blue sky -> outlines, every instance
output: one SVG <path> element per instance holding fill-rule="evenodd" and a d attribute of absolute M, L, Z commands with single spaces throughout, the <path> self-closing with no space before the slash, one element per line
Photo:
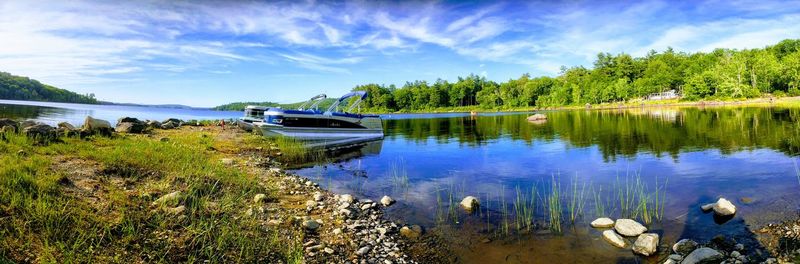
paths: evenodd
<path fill-rule="evenodd" d="M 668 47 L 683 51 L 709 51 L 716 47 L 735 48 L 759 48 L 787 38 L 800 38 L 800 1 L 606 1 L 404 2 L 318 1 L 314 2 L 200 1 L 24 1 L 1 0 L 0 10 L 0 70 L 37 79 L 43 82 L 82 93 L 94 93 L 101 100 L 152 104 L 175 103 L 197 106 L 212 106 L 234 101 L 262 101 L 295 102 L 323 92 L 335 97 L 360 84 L 372 83 L 401 85 L 406 81 L 443 79 L 451 81 L 474 72 L 497 82 L 527 74 L 555 76 L 561 66 L 590 65 L 598 52 L 627 53 L 640 56 L 652 49 L 661 51 Z"/>

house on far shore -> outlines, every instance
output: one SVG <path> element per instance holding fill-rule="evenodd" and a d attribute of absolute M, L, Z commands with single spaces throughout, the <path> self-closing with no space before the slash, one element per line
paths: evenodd
<path fill-rule="evenodd" d="M 676 99 L 680 97 L 680 95 L 676 92 L 677 91 L 673 89 L 668 91 L 658 93 L 654 93 L 647 96 L 646 99 L 649 100 L 663 100 Z"/>

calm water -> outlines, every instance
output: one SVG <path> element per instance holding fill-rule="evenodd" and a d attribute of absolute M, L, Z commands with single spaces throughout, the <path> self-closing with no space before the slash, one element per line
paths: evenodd
<path fill-rule="evenodd" d="M 618 191 L 638 179 L 650 198 L 658 188 L 664 210 L 660 221 L 655 219 L 649 228 L 662 236 L 662 248 L 682 237 L 707 240 L 718 234 L 726 234 L 751 247 L 757 247 L 751 228 L 796 216 L 800 205 L 800 178 L 797 171 L 800 149 L 800 109 L 750 108 L 721 108 L 707 109 L 676 109 L 549 112 L 547 123 L 533 124 L 526 121 L 527 114 L 489 114 L 472 117 L 462 114 L 418 115 L 386 115 L 385 119 L 386 139 L 357 148 L 338 152 L 327 159 L 295 170 L 334 191 L 376 200 L 388 194 L 399 202 L 389 209 L 389 217 L 402 222 L 423 225 L 429 232 L 442 234 L 464 263 L 567 263 L 658 262 L 663 256 L 641 258 L 624 249 L 615 249 L 602 240 L 599 231 L 586 227 L 598 214 L 615 218 L 625 214 L 618 198 Z M 170 117 L 185 119 L 214 119 L 239 117 L 242 113 L 158 108 L 37 103 L 0 101 L 0 117 L 34 119 L 50 123 L 65 121 L 80 124 L 87 114 L 111 121 L 123 116 L 160 120 Z M 720 195 L 732 200 L 738 207 L 737 216 L 724 222 L 701 212 L 699 206 L 716 200 Z M 562 233 L 549 231 L 549 215 L 545 201 L 554 183 L 561 192 L 558 196 L 562 204 Z M 467 194 L 479 197 L 483 205 L 480 211 L 469 215 L 453 205 Z M 514 206 L 533 203 L 531 213 L 517 222 Z M 574 196 L 581 209 L 572 224 L 568 207 Z M 518 222 L 536 223 L 535 229 L 515 228 Z"/>
<path fill-rule="evenodd" d="M 400 202 L 389 209 L 392 218 L 445 233 L 465 263 L 531 263 L 658 262 L 659 257 L 639 258 L 627 250 L 613 248 L 601 239 L 600 232 L 587 227 L 587 223 L 601 214 L 595 205 L 603 204 L 603 215 L 618 217 L 622 214 L 616 190 L 639 178 L 652 199 L 655 188 L 660 188 L 660 195 L 666 194 L 662 218 L 650 225 L 650 229 L 661 235 L 664 246 L 681 238 L 708 240 L 718 234 L 727 234 L 746 244 L 756 243 L 749 227 L 797 216 L 800 194 L 800 179 L 796 168 L 800 146 L 800 109 L 739 108 L 735 109 L 687 109 L 549 112 L 546 124 L 532 124 L 525 120 L 527 113 L 471 117 L 462 115 L 446 117 L 430 116 L 385 120 L 386 139 L 331 160 L 299 169 L 297 173 L 311 178 L 333 190 L 375 200 L 388 194 Z M 563 234 L 546 231 L 549 215 L 543 202 L 554 181 L 561 187 Z M 699 205 L 716 201 L 720 195 L 732 200 L 739 207 L 736 217 L 723 223 L 700 211 Z M 514 206 L 529 203 L 532 195 L 534 200 L 532 221 L 545 224 L 544 230 L 516 231 Z M 469 215 L 459 210 L 451 210 L 451 201 L 457 203 L 466 195 L 478 196 L 484 204 L 481 212 Z M 583 207 L 582 213 L 577 216 L 574 225 L 569 219 L 569 204 L 574 195 Z M 482 243 L 483 238 L 492 238 L 492 243 Z M 510 231 L 502 231 L 506 222 Z"/>
<path fill-rule="evenodd" d="M 106 120 L 114 124 L 118 118 L 129 116 L 145 120 L 164 120 L 170 118 L 176 118 L 184 120 L 205 120 L 237 118 L 242 116 L 242 112 L 226 111 L 216 111 L 201 109 L 180 109 L 151 107 L 108 105 L 94 105 L 59 103 L 37 102 L 5 100 L 0 100 L 0 118 L 29 119 L 53 125 L 65 121 L 75 125 L 81 125 L 87 116 Z"/>

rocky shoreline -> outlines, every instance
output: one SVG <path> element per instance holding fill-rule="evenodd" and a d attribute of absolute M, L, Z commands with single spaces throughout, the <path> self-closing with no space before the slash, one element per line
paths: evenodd
<path fill-rule="evenodd" d="M 380 263 L 384 264 L 401 263 L 416 263 L 408 253 L 408 241 L 417 239 L 423 231 L 419 226 L 404 226 L 383 218 L 385 208 L 394 204 L 394 200 L 386 195 L 377 202 L 367 199 L 360 200 L 348 194 L 336 194 L 319 187 L 316 183 L 297 175 L 288 174 L 280 168 L 282 164 L 276 160 L 282 153 L 274 144 L 250 150 L 244 150 L 234 155 L 229 155 L 219 161 L 223 165 L 249 171 L 259 176 L 266 185 L 276 189 L 277 197 L 269 198 L 264 194 L 257 194 L 251 198 L 250 207 L 243 209 L 242 215 L 262 222 L 265 228 L 299 230 L 298 234 L 302 234 L 302 263 Z M 11 132 L 26 135 L 43 144 L 59 141 L 60 136 L 71 136 L 85 138 L 92 136 L 114 136 L 129 134 L 153 134 L 157 130 L 181 129 L 183 125 L 197 126 L 198 122 L 187 122 L 171 118 L 162 122 L 149 120 L 145 121 L 129 117 L 120 118 L 114 127 L 108 121 L 87 117 L 83 126 L 79 127 L 63 122 L 56 127 L 33 121 L 18 122 L 10 119 L 0 119 L 0 135 Z M 183 205 L 169 206 L 182 195 L 180 191 L 174 191 L 160 196 L 153 204 L 166 211 L 179 215 L 186 209 Z M 161 136 L 160 141 L 168 142 L 171 138 Z M 216 128 L 198 128 L 202 131 Z"/>

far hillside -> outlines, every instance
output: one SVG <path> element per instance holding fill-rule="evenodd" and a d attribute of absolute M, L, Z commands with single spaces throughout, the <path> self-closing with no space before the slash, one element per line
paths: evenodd
<path fill-rule="evenodd" d="M 13 100 L 39 101 L 52 102 L 95 104 L 98 103 L 93 94 L 83 95 L 70 91 L 43 84 L 36 80 L 27 77 L 17 76 L 4 72 L 0 72 L 0 99 Z"/>

